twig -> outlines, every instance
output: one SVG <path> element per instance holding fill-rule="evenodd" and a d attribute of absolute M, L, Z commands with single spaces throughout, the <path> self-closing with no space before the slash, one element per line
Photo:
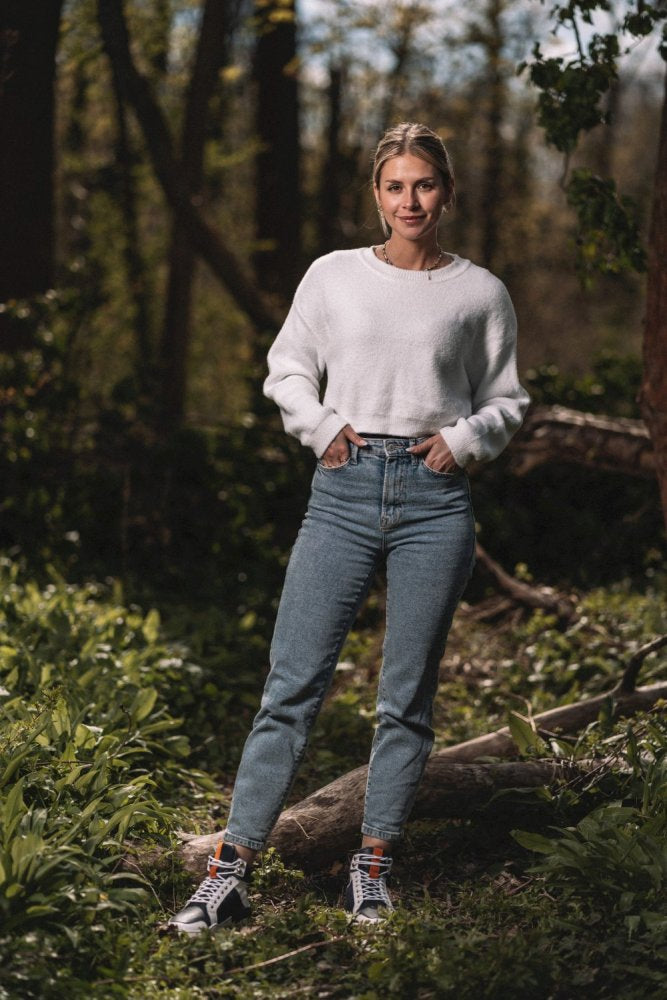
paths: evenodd
<path fill-rule="evenodd" d="M 629 694 L 634 692 L 638 675 L 643 662 L 647 656 L 661 648 L 667 644 L 667 634 L 654 639 L 640 647 L 632 656 L 622 677 L 614 692 L 616 694 Z"/>
<path fill-rule="evenodd" d="M 567 622 L 571 620 L 574 614 L 574 605 L 570 599 L 556 592 L 531 586 L 507 573 L 488 553 L 478 542 L 476 546 L 476 555 L 477 561 L 492 577 L 499 588 L 510 596 L 513 601 L 522 605 L 534 608 L 541 608 Z"/>
<path fill-rule="evenodd" d="M 248 966 L 238 967 L 226 971 L 221 975 L 226 976 L 239 973 L 244 973 L 272 965 L 295 956 L 304 952 L 345 940 L 346 935 L 336 935 L 338 936 L 321 941 L 314 942 L 300 947 L 291 951 L 260 962 L 254 963 Z"/>
<path fill-rule="evenodd" d="M 225 971 L 221 974 L 223 978 L 234 974 L 247 972 L 272 965 L 307 951 L 345 940 L 346 935 L 339 935 L 322 941 L 314 942 L 275 957 L 243 967 L 236 967 Z M 119 980 L 110 978 L 95 980 L 91 985 L 96 986 L 112 984 L 135 982 L 150 982 L 155 980 L 156 976 L 144 975 L 135 975 L 133 976 L 126 976 Z M 189 961 L 191 965 L 195 964 L 199 961 L 208 960 L 210 956 L 208 954 Z"/>

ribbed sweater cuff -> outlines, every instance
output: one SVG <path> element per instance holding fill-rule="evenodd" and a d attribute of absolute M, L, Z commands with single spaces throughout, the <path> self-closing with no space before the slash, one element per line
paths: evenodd
<path fill-rule="evenodd" d="M 320 458 L 341 429 L 348 423 L 336 413 L 330 413 L 304 443 L 308 444 L 313 450 L 318 458 Z"/>
<path fill-rule="evenodd" d="M 467 427 L 464 421 L 459 421 L 456 426 L 449 426 L 440 429 L 440 433 L 448 446 L 458 466 L 464 468 L 469 464 L 473 457 L 472 448 L 472 436 L 468 431 Z"/>

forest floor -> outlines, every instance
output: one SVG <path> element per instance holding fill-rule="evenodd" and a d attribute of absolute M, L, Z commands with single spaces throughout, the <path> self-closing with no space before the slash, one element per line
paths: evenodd
<path fill-rule="evenodd" d="M 0 904 L 2 908 L 0 998 L 170 1000 L 303 997 L 369 1000 L 391 997 L 552 1000 L 667 997 L 667 721 L 661 709 L 618 723 L 606 712 L 578 738 L 526 749 L 530 757 L 614 757 L 619 766 L 581 786 L 506 793 L 464 820 L 411 823 L 397 851 L 391 888 L 399 907 L 390 922 L 372 929 L 351 925 L 341 907 L 346 858 L 314 876 L 286 868 L 274 851 L 267 852 L 254 872 L 251 921 L 240 929 L 188 939 L 165 932 L 166 920 L 191 892 L 194 882 L 177 863 L 178 831 L 208 832 L 224 822 L 234 765 L 258 696 L 258 674 L 218 677 L 223 636 L 200 612 L 184 640 L 183 621 L 123 603 L 121 592 L 98 586 L 35 585 L 8 563 L 2 567 L 0 785 Z M 511 710 L 530 713 L 613 688 L 634 649 L 667 629 L 667 616 L 658 582 L 641 593 L 624 584 L 579 596 L 575 622 L 564 629 L 540 612 L 490 625 L 476 622 L 464 607 L 457 615 L 442 671 L 435 716 L 437 746 L 445 746 L 504 725 Z M 379 665 L 382 594 L 377 592 L 348 642 L 292 797 L 293 801 L 367 759 L 373 728 L 373 702 Z M 646 659 L 640 684 L 664 673 L 664 654 Z M 133 876 L 119 862 L 138 846 Z M 158 848 L 166 862 L 151 863 L 146 846 Z M 231 687 L 229 701 L 215 694 Z"/>

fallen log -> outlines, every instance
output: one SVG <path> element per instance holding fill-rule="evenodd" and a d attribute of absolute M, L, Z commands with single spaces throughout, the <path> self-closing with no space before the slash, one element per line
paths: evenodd
<path fill-rule="evenodd" d="M 615 716 L 620 718 L 651 709 L 658 700 L 667 699 L 667 683 L 657 683 L 623 693 L 618 687 L 609 692 L 567 705 L 557 707 L 535 715 L 532 720 L 537 734 L 546 737 L 560 734 L 565 735 L 577 732 L 596 720 L 604 704 L 612 703 Z M 451 761 L 468 762 L 487 757 L 508 757 L 516 754 L 516 746 L 511 736 L 509 727 L 505 726 L 498 730 L 460 743 L 437 752 L 434 756 L 440 756 Z"/>
<path fill-rule="evenodd" d="M 655 455 L 647 428 L 643 421 L 624 418 L 615 418 L 587 413 L 560 406 L 536 406 L 529 411 L 522 427 L 510 444 L 510 472 L 522 477 L 539 466 L 551 462 L 573 462 L 587 467 L 651 479 L 656 476 Z"/>
<path fill-rule="evenodd" d="M 599 767 L 599 761 L 577 764 L 567 761 L 521 761 L 478 763 L 462 763 L 448 760 L 439 752 L 429 758 L 410 819 L 463 817 L 488 802 L 495 793 L 510 788 L 524 789 L 554 784 L 563 780 L 570 781 L 588 774 L 592 767 Z M 344 775 L 282 813 L 266 846 L 275 848 L 285 863 L 296 863 L 307 871 L 320 869 L 356 846 L 363 815 L 367 766 L 362 766 Z M 223 833 L 217 832 L 206 836 L 187 837 L 180 853 L 185 869 L 198 874 L 204 870 L 208 854 L 212 853 Z"/>
<path fill-rule="evenodd" d="M 463 817 L 485 803 L 498 791 L 508 788 L 531 788 L 580 775 L 582 765 L 568 762 L 541 761 L 479 762 L 480 757 L 511 757 L 518 752 L 507 726 L 495 732 L 434 753 L 428 761 L 410 819 Z M 362 766 L 344 775 L 283 812 L 268 842 L 268 846 L 276 848 L 284 860 L 311 871 L 326 864 L 357 845 L 362 818 L 367 766 Z M 658 700 L 667 697 L 667 683 L 659 683 L 624 693 L 619 686 L 610 692 L 539 714 L 533 719 L 537 732 L 547 735 L 576 732 L 595 720 L 604 704 L 611 700 L 616 713 L 623 717 L 653 707 Z M 186 869 L 198 874 L 204 869 L 207 857 L 222 836 L 219 831 L 205 836 L 181 835 L 185 841 L 179 853 Z"/>

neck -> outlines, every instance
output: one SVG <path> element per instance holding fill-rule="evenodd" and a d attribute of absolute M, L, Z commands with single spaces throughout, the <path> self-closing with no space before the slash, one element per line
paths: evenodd
<path fill-rule="evenodd" d="M 440 250 L 437 240 L 437 236 L 434 234 L 424 241 L 414 242 L 401 239 L 394 234 L 386 241 L 386 252 L 392 263 L 398 267 L 411 270 L 423 270 L 433 265 L 437 260 Z"/>

